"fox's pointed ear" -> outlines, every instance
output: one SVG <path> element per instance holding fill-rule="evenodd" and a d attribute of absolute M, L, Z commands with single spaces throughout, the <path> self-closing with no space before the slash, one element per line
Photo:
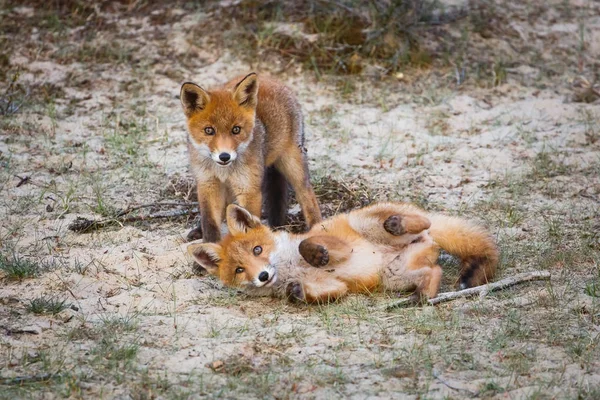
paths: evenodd
<path fill-rule="evenodd" d="M 218 271 L 218 264 L 221 260 L 219 254 L 221 250 L 221 246 L 217 244 L 213 243 L 202 243 L 198 244 L 190 244 L 187 248 L 188 254 L 192 255 L 197 262 L 204 268 L 208 271 L 209 274 L 216 275 Z"/>
<path fill-rule="evenodd" d="M 196 111 L 204 109 L 208 103 L 210 99 L 208 92 L 207 92 L 199 86 L 191 82 L 187 82 L 182 85 L 180 92 L 180 98 L 183 108 L 183 110 L 186 116 L 189 117 Z"/>
<path fill-rule="evenodd" d="M 226 215 L 227 225 L 230 233 L 234 235 L 241 233 L 246 233 L 250 229 L 256 228 L 262 224 L 259 218 L 253 215 L 245 209 L 235 204 L 232 204 L 227 207 Z"/>
<path fill-rule="evenodd" d="M 251 73 L 236 85 L 234 92 L 234 98 L 237 103 L 241 106 L 252 108 L 256 108 L 257 103 L 258 89 L 258 82 L 256 73 Z"/>

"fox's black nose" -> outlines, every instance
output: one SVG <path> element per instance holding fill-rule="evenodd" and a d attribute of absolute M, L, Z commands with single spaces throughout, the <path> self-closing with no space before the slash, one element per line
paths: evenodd
<path fill-rule="evenodd" d="M 230 154 L 224 152 L 219 154 L 219 159 L 223 162 L 228 162 L 231 158 Z"/>
<path fill-rule="evenodd" d="M 262 282 L 263 282 L 267 281 L 269 277 L 269 273 L 267 271 L 263 271 L 259 274 L 258 279 Z"/>

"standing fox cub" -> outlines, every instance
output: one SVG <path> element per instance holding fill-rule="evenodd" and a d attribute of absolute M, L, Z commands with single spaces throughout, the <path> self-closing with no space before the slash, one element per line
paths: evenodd
<path fill-rule="evenodd" d="M 188 239 L 193 240 L 203 237 L 205 242 L 217 242 L 220 238 L 220 227 L 224 217 L 226 205 L 235 201 L 255 215 L 260 217 L 263 203 L 262 189 L 265 189 L 269 225 L 275 227 L 286 223 L 288 181 L 294 189 L 309 228 L 321 220 L 320 210 L 310 182 L 304 146 L 303 120 L 300 106 L 290 90 L 276 81 L 261 77 L 260 84 L 254 72 L 245 77 L 232 80 L 221 87 L 208 91 L 193 83 L 184 83 L 181 88 L 180 98 L 187 121 L 188 131 L 188 146 L 192 171 L 196 180 L 201 218 L 200 226 L 188 233 Z"/>
<path fill-rule="evenodd" d="M 459 286 L 465 288 L 484 284 L 493 278 L 499 256 L 497 247 L 490 234 L 482 227 L 464 219 L 437 214 L 429 214 L 413 205 L 402 203 L 381 203 L 325 220 L 305 234 L 296 235 L 281 231 L 273 232 L 247 211 L 235 205 L 227 207 L 227 222 L 230 233 L 218 244 L 212 243 L 190 244 L 188 250 L 200 265 L 221 279 L 226 285 L 241 287 L 253 294 L 278 296 L 304 302 L 326 302 L 351 293 L 369 293 L 378 289 L 401 290 L 415 289 L 415 295 L 432 298 L 438 295 L 442 270 L 437 263 L 440 248 L 461 259 Z"/>

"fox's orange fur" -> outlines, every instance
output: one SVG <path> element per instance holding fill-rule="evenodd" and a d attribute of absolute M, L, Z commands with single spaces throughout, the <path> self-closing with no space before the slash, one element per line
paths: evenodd
<path fill-rule="evenodd" d="M 254 215 L 260 216 L 263 203 L 262 184 L 264 179 L 266 184 L 269 223 L 273 226 L 284 225 L 287 208 L 287 182 L 293 186 L 309 227 L 320 221 L 321 216 L 317 201 L 310 183 L 304 147 L 303 121 L 300 106 L 290 90 L 277 81 L 253 74 L 231 80 L 222 87 L 206 90 L 192 83 L 183 83 L 180 96 L 188 127 L 188 146 L 192 171 L 196 180 L 201 216 L 201 226 L 190 233 L 189 238 L 194 240 L 202 235 L 205 241 L 212 242 L 220 240 L 220 225 L 223 220 L 226 205 L 235 201 L 247 209 Z M 269 170 L 269 176 L 265 177 L 265 170 Z"/>
<path fill-rule="evenodd" d="M 220 278 L 226 285 L 242 287 L 252 293 L 277 295 L 308 302 L 325 302 L 350 293 L 367 293 L 381 289 L 400 290 L 415 289 L 415 295 L 432 298 L 438 295 L 442 270 L 437 263 L 440 248 L 459 258 L 462 264 L 458 286 L 464 288 L 484 284 L 493 278 L 499 257 L 497 247 L 490 234 L 481 226 L 464 219 L 437 214 L 430 214 L 411 204 L 399 203 L 381 203 L 325 220 L 305 234 L 296 235 L 269 229 L 247 211 L 235 205 L 230 205 L 227 210 L 227 222 L 230 233 L 218 244 L 192 244 L 187 249 L 203 267 Z"/>

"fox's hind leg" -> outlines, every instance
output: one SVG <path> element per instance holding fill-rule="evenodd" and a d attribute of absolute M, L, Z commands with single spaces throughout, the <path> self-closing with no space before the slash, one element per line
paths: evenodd
<path fill-rule="evenodd" d="M 307 263 L 314 267 L 335 266 L 346 261 L 351 256 L 352 248 L 343 240 L 336 237 L 324 235 L 317 235 L 304 240 L 300 243 L 299 248 L 300 253 Z"/>
<path fill-rule="evenodd" d="M 442 274 L 442 268 L 438 265 L 434 265 L 432 266 L 413 266 L 413 269 L 404 272 L 387 280 L 385 286 L 387 290 L 398 291 L 414 290 L 413 298 L 418 299 L 423 296 L 427 298 L 433 298 L 437 296 L 440 286 Z"/>
<path fill-rule="evenodd" d="M 395 246 L 404 246 L 418 239 L 418 235 L 429 228 L 431 224 L 427 217 L 411 208 L 401 204 L 388 203 L 384 203 L 362 209 L 351 213 L 348 218 L 351 227 L 369 241 L 373 243 L 383 244 Z"/>
<path fill-rule="evenodd" d="M 385 269 L 385 285 L 387 289 L 396 290 L 405 290 L 409 288 L 415 288 L 414 296 L 419 299 L 422 295 L 428 298 L 433 298 L 437 296 L 441 284 L 442 270 L 437 261 L 439 254 L 439 249 L 435 244 L 419 243 L 408 247 L 405 255 L 391 262 Z"/>

